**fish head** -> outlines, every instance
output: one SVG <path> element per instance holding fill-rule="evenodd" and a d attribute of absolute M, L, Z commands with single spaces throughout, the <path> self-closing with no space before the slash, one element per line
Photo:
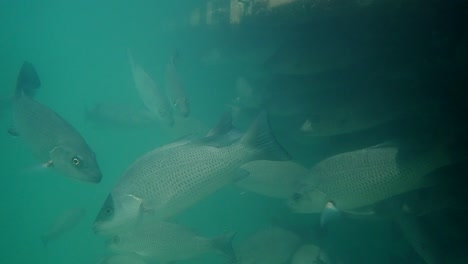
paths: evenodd
<path fill-rule="evenodd" d="M 174 107 L 177 111 L 179 113 L 184 117 L 186 117 L 188 116 L 190 112 L 189 107 L 189 103 L 187 99 L 188 98 L 182 97 L 174 100 L 173 105 Z"/>
<path fill-rule="evenodd" d="M 93 227 L 95 234 L 113 234 L 116 232 L 132 227 L 136 224 L 140 214 L 141 208 L 141 200 L 132 195 L 115 195 L 109 194 L 99 212 L 94 222 Z"/>
<path fill-rule="evenodd" d="M 51 165 L 57 170 L 61 173 L 71 178 L 86 182 L 95 183 L 99 183 L 102 178 L 102 174 L 100 169 L 97 163 L 95 154 L 88 148 L 74 148 L 60 145 L 56 147 L 50 151 Z"/>
<path fill-rule="evenodd" d="M 175 121 L 171 111 L 168 109 L 164 108 L 160 108 L 158 111 L 159 116 L 164 123 L 170 126 L 173 126 Z"/>
<path fill-rule="evenodd" d="M 300 213 L 321 213 L 325 207 L 327 201 L 327 197 L 324 193 L 317 189 L 313 188 L 302 188 L 296 192 L 290 197 L 288 201 L 288 205 L 293 212 Z"/>

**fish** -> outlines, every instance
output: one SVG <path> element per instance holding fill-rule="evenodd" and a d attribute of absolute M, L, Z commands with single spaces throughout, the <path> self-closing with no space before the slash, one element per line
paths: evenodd
<path fill-rule="evenodd" d="M 70 209 L 63 212 L 57 217 L 47 231 L 41 235 L 41 239 L 44 245 L 48 245 L 50 242 L 58 239 L 71 230 L 81 222 L 86 213 L 85 209 L 79 208 L 73 208 L 75 209 Z"/>
<path fill-rule="evenodd" d="M 230 233 L 214 238 L 207 238 L 198 235 L 187 227 L 177 224 L 165 221 L 141 225 L 130 231 L 116 234 L 107 241 L 107 245 L 111 250 L 136 254 L 148 261 L 158 261 L 163 263 L 190 259 L 209 252 L 215 252 L 220 253 L 226 256 L 231 260 L 235 260 L 235 254 L 232 247 L 232 241 L 234 237 L 234 233 Z"/>
<path fill-rule="evenodd" d="M 177 113 L 184 117 L 188 116 L 190 112 L 189 102 L 185 93 L 183 86 L 176 68 L 176 61 L 178 54 L 176 53 L 171 56 L 168 64 L 166 68 L 166 87 L 168 95 L 173 106 Z"/>
<path fill-rule="evenodd" d="M 146 108 L 165 125 L 170 126 L 174 126 L 174 119 L 173 115 L 172 110 L 166 97 L 162 90 L 148 74 L 144 70 L 140 65 L 135 62 L 132 55 L 130 50 L 128 50 L 128 55 L 131 67 L 132 74 L 135 85 L 135 87 L 139 94 L 140 98 L 143 102 Z"/>
<path fill-rule="evenodd" d="M 262 112 L 242 137 L 234 142 L 230 136 L 225 139 L 224 134 L 229 135 L 232 129 L 231 124 L 232 119 L 230 115 L 225 115 L 216 128 L 211 131 L 209 136 L 193 141 L 189 141 L 185 144 L 175 144 L 175 147 L 167 147 L 157 148 L 137 159 L 122 175 L 106 199 L 94 223 L 94 231 L 98 234 L 103 234 L 134 225 L 139 219 L 151 216 L 157 220 L 164 220 L 179 213 L 225 185 L 236 181 L 246 176 L 247 172 L 239 169 L 242 164 L 257 159 L 284 160 L 289 159 L 289 155 L 276 141 L 270 128 L 266 112 Z"/>
<path fill-rule="evenodd" d="M 147 262 L 138 256 L 134 254 L 127 254 L 123 255 L 113 255 L 105 257 L 100 260 L 99 260 L 97 264 L 147 264 Z"/>
<path fill-rule="evenodd" d="M 319 264 L 330 264 L 331 262 L 327 254 L 319 247 L 313 244 L 305 244 L 300 247 L 294 254 L 291 261 L 291 264 L 312 264 L 310 263 Z"/>
<path fill-rule="evenodd" d="M 262 228 L 242 242 L 240 246 L 236 250 L 237 260 L 236 264 L 281 264 L 288 263 L 294 253 L 301 245 L 301 238 L 296 234 L 288 230 L 275 226 L 268 226 Z"/>
<path fill-rule="evenodd" d="M 15 95 L 12 102 L 13 106 L 14 131 L 26 144 L 37 159 L 46 167 L 52 168 L 65 176 L 79 181 L 93 183 L 99 183 L 102 178 L 102 174 L 97 162 L 95 154 L 77 130 L 63 118 L 49 108 L 30 97 L 26 91 L 34 90 L 40 85 L 40 81 L 33 65 L 26 61 L 22 66 L 18 77 Z"/>
<path fill-rule="evenodd" d="M 435 180 L 431 177 L 424 177 L 435 170 L 452 163 L 444 147 L 431 147 L 431 149 L 408 154 L 412 151 L 405 151 L 391 144 L 383 144 L 376 146 L 343 153 L 333 156 L 322 161 L 312 167 L 309 175 L 298 191 L 289 200 L 288 204 L 293 211 L 303 213 L 322 213 L 321 222 L 325 223 L 328 217 L 335 216 L 341 211 L 350 212 L 356 209 L 372 205 L 378 202 L 403 193 L 435 184 Z"/>
<path fill-rule="evenodd" d="M 297 163 L 292 161 L 274 161 L 260 160 L 249 162 L 240 167 L 250 173 L 249 176 L 236 182 L 235 185 L 244 189 L 270 197 L 283 199 L 287 199 L 293 195 L 300 186 L 300 183 L 304 181 L 309 171 L 308 169 Z"/>
<path fill-rule="evenodd" d="M 136 107 L 131 105 L 120 103 L 100 103 L 93 105 L 93 107 L 86 109 L 85 115 L 86 119 L 96 123 L 103 124 L 107 124 L 120 127 L 142 127 L 149 126 L 157 124 L 158 120 L 150 111 L 144 108 Z"/>

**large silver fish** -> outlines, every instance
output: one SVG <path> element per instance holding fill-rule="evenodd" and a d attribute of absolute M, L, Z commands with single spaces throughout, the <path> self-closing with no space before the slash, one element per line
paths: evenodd
<path fill-rule="evenodd" d="M 189 102 L 186 96 L 183 86 L 176 68 L 176 64 L 177 54 L 171 55 L 171 57 L 166 70 L 166 87 L 168 95 L 176 112 L 186 118 L 190 113 Z"/>
<path fill-rule="evenodd" d="M 171 126 L 174 124 L 174 120 L 170 106 L 165 95 L 162 90 L 148 74 L 144 70 L 140 65 L 135 62 L 131 53 L 128 49 L 128 54 L 129 58 L 136 90 L 138 91 L 140 98 L 143 102 L 147 109 L 153 113 L 157 117 L 165 124 Z"/>
<path fill-rule="evenodd" d="M 32 64 L 28 62 L 24 62 L 20 71 L 17 82 L 16 93 L 13 100 L 13 114 L 15 130 L 15 134 L 19 135 L 24 141 L 38 160 L 46 167 L 51 167 L 55 169 L 65 176 L 82 181 L 96 183 L 101 181 L 102 175 L 96 160 L 95 154 L 88 145 L 78 131 L 65 120 L 52 110 L 36 101 L 30 96 L 31 92 L 41 85 L 37 74 Z"/>
<path fill-rule="evenodd" d="M 387 198 L 432 184 L 434 179 L 425 176 L 434 170 L 450 164 L 451 162 L 445 150 L 441 148 L 436 148 L 412 155 L 403 155 L 398 147 L 386 146 L 377 146 L 344 153 L 329 158 L 320 162 L 312 168 L 310 174 L 299 191 L 291 198 L 289 204 L 294 211 L 306 213 L 322 212 L 326 209 L 336 209 L 344 211 L 352 211 L 358 208 L 372 205 Z"/>
<path fill-rule="evenodd" d="M 72 209 L 64 211 L 57 217 L 53 223 L 46 232 L 41 235 L 41 239 L 46 246 L 50 241 L 55 240 L 61 237 L 65 233 L 69 231 L 75 227 L 81 221 L 85 214 L 85 210 L 80 208 L 75 208 L 77 209 Z"/>
<path fill-rule="evenodd" d="M 142 216 L 150 216 L 160 219 L 166 219 L 184 210 L 220 188 L 246 175 L 246 172 L 239 171 L 239 167 L 246 162 L 258 159 L 276 159 L 283 160 L 288 158 L 283 149 L 278 145 L 271 132 L 266 113 L 262 113 L 244 135 L 238 140 L 233 142 L 229 137 L 231 119 L 227 122 L 221 121 L 219 126 L 224 126 L 229 129 L 213 129 L 208 137 L 198 140 L 156 149 L 139 158 L 126 170 L 105 201 L 94 223 L 95 233 L 107 233 L 133 223 Z"/>
<path fill-rule="evenodd" d="M 230 259 L 234 261 L 235 257 L 231 242 L 235 234 L 230 233 L 216 238 L 208 238 L 199 236 L 188 228 L 177 224 L 166 222 L 157 222 L 155 223 L 142 225 L 131 231 L 114 235 L 108 242 L 108 246 L 113 250 L 136 254 L 145 259 L 151 261 L 170 262 L 191 259 L 197 256 L 210 252 L 217 252 L 225 255 Z"/>

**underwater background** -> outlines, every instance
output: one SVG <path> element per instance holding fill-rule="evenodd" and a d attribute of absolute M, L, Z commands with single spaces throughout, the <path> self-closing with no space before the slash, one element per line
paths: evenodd
<path fill-rule="evenodd" d="M 274 135 L 295 161 L 307 168 L 333 155 L 379 144 L 397 137 L 421 138 L 434 136 L 454 142 L 456 155 L 466 156 L 468 97 L 467 93 L 468 37 L 468 1 L 319 0 L 275 1 L 182 0 L 126 1 L 17 0 L 0 2 L 0 126 L 4 133 L 0 137 L 2 190 L 0 194 L 0 263 L 95 263 L 112 252 L 106 248 L 105 238 L 95 235 L 91 226 L 106 197 L 127 167 L 146 152 L 189 135 L 207 133 L 226 110 L 235 110 L 234 125 L 244 132 L 262 109 L 267 109 Z M 319 231 L 320 214 L 297 214 L 290 211 L 284 200 L 270 198 L 229 184 L 177 215 L 177 223 L 192 228 L 204 236 L 211 237 L 235 230 L 234 249 L 260 228 L 273 223 L 298 233 L 317 244 L 329 255 L 332 263 L 427 263 L 414 250 L 411 244 L 390 221 L 362 221 L 354 219 L 342 219 Z M 9 99 L 13 94 L 20 67 L 25 60 L 34 64 L 42 83 L 34 98 L 58 113 L 78 130 L 96 154 L 103 176 L 99 184 L 80 183 L 69 179 L 52 170 L 42 168 L 19 137 L 10 136 L 7 132 L 13 125 Z M 128 57 L 128 50 L 158 85 L 165 88 L 166 68 L 172 55 L 177 54 L 177 70 L 190 105 L 189 117 L 176 117 L 174 126 L 168 127 L 161 123 L 134 125 L 113 124 L 93 115 L 93 107 L 101 103 L 121 104 L 124 113 L 127 106 L 144 107 L 135 88 Z M 465 207 L 424 216 L 424 222 L 436 241 L 446 263 L 467 263 L 467 216 Z M 40 239 L 60 213 L 71 208 L 83 208 L 87 212 L 78 225 L 60 238 L 45 245 Z M 466 186 L 466 159 L 446 173 L 462 186 Z M 207 254 L 181 263 L 227 263 L 223 256 Z M 303 127 L 307 119 L 315 127 L 312 132 Z"/>

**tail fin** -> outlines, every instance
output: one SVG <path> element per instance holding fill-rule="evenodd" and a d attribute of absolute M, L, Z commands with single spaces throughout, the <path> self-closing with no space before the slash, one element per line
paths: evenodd
<path fill-rule="evenodd" d="M 266 111 L 262 111 L 257 117 L 255 121 L 241 139 L 241 143 L 254 149 L 259 152 L 260 156 L 256 159 L 274 160 L 273 161 L 277 160 L 280 161 L 285 160 L 289 160 L 290 158 L 289 154 L 279 144 L 275 138 L 271 129 L 270 125 Z"/>
<path fill-rule="evenodd" d="M 16 89 L 16 93 L 14 94 L 18 97 L 22 95 L 23 94 L 25 94 L 31 97 L 34 96 L 35 90 L 38 89 L 41 84 L 40 81 L 39 77 L 33 65 L 29 62 L 25 61 L 22 66 L 19 73 L 17 80 Z"/>
<path fill-rule="evenodd" d="M 213 247 L 219 251 L 221 253 L 229 258 L 231 264 L 236 262 L 236 257 L 232 244 L 232 242 L 236 234 L 235 232 L 231 232 L 223 235 L 219 237 L 213 239 L 212 244 L 213 242 Z"/>

